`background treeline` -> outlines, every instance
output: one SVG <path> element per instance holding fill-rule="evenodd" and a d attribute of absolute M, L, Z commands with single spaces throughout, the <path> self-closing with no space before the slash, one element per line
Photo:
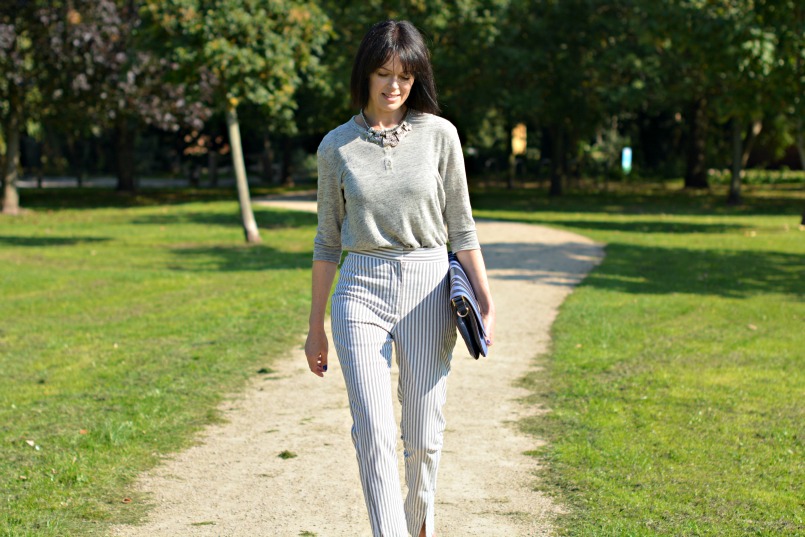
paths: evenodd
<path fill-rule="evenodd" d="M 515 164 L 528 176 L 549 180 L 551 194 L 561 194 L 568 181 L 585 176 L 621 179 L 620 154 L 625 145 L 634 148 L 634 173 L 641 177 L 684 177 L 686 188 L 706 188 L 712 180 L 731 180 L 730 201 L 738 202 L 743 168 L 805 168 L 805 6 L 800 0 L 414 0 L 390 3 L 368 0 L 8 0 L 0 12 L 0 108 L 5 212 L 18 208 L 16 184 L 20 172 L 30 176 L 113 174 L 121 191 L 136 191 L 138 176 L 187 176 L 191 184 L 217 184 L 217 170 L 231 161 L 233 125 L 241 132 L 247 164 L 264 182 L 292 182 L 296 173 L 310 169 L 311 156 L 323 134 L 349 117 L 348 86 L 352 57 L 363 33 L 374 22 L 388 18 L 408 18 L 425 31 L 431 44 L 444 115 L 456 124 L 464 140 L 470 169 L 476 173 L 500 170 L 502 179 L 510 162 L 510 131 L 519 122 L 528 126 L 528 150 Z"/>

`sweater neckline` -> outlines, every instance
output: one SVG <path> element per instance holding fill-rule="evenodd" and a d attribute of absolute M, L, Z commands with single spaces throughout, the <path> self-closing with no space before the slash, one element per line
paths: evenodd
<path fill-rule="evenodd" d="M 413 128 L 410 121 L 416 115 L 416 111 L 408 109 L 402 120 L 397 126 L 380 131 L 360 125 L 357 119 L 361 117 L 361 113 L 352 117 L 350 121 L 359 132 L 363 140 L 383 148 L 392 148 L 397 146 L 401 141 Z"/>

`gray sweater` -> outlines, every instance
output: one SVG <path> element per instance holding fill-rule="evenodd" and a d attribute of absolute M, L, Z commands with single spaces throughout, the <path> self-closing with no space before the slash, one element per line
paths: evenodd
<path fill-rule="evenodd" d="M 411 110 L 406 119 L 410 126 L 396 147 L 383 147 L 367 139 L 366 131 L 352 119 L 328 133 L 318 147 L 318 228 L 314 243 L 313 259 L 339 263 L 342 250 L 355 251 L 389 248 L 415 249 L 441 247 L 449 240 L 452 251 L 478 249 L 479 245 L 471 212 L 462 151 L 455 127 L 448 121 L 440 117 Z"/>

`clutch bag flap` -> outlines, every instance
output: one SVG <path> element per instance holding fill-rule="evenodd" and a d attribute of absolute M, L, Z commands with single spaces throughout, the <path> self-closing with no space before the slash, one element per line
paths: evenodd
<path fill-rule="evenodd" d="M 455 317 L 457 329 L 464 340 L 471 355 L 477 359 L 481 355 L 486 356 L 488 351 L 486 340 L 487 336 L 473 288 L 456 255 L 452 251 L 449 255 L 450 301 Z"/>

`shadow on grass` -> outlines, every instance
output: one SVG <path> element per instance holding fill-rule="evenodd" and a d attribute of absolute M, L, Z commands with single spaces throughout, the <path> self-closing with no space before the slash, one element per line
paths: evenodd
<path fill-rule="evenodd" d="M 606 245 L 606 258 L 603 264 L 584 279 L 584 285 L 614 291 L 638 294 L 694 294 L 741 298 L 768 293 L 782 293 L 805 297 L 805 264 L 801 255 L 782 252 L 719 250 L 701 250 L 644 246 L 613 242 Z M 490 279 L 535 281 L 544 284 L 562 286 L 573 285 L 579 281 L 577 274 L 585 272 L 600 254 L 601 248 L 591 244 L 568 242 L 550 245 L 525 243 L 492 243 L 482 245 Z"/>
<path fill-rule="evenodd" d="M 191 224 L 210 225 L 226 227 L 242 227 L 240 214 L 236 212 L 231 213 L 207 212 L 199 211 L 195 212 L 181 212 L 174 214 L 153 214 L 134 218 L 128 221 L 136 225 L 158 225 Z M 260 210 L 255 208 L 254 212 L 258 227 L 262 230 L 315 226 L 317 222 L 317 216 L 311 213 L 270 209 Z"/>
<path fill-rule="evenodd" d="M 169 269 L 177 271 L 200 272 L 240 272 L 291 269 L 309 269 L 312 262 L 312 250 L 297 252 L 289 252 L 262 245 L 253 246 L 241 245 L 227 246 L 174 248 L 172 251 L 180 260 L 176 265 L 169 265 Z"/>
<path fill-rule="evenodd" d="M 232 189 L 225 188 L 215 189 L 143 189 L 134 194 L 119 192 L 111 189 L 97 188 L 47 188 L 43 189 L 27 189 L 21 192 L 21 205 L 34 210 L 43 209 L 53 210 L 145 207 L 163 205 L 172 205 L 196 202 L 204 202 L 237 200 L 237 193 Z"/>
<path fill-rule="evenodd" d="M 0 244 L 4 244 L 9 246 L 28 247 L 63 246 L 69 246 L 86 243 L 92 243 L 105 242 L 112 239 L 102 237 L 37 237 L 15 236 L 0 236 Z"/>
<path fill-rule="evenodd" d="M 644 294 L 670 294 L 674 293 L 710 295 L 735 298 L 741 298 L 768 293 L 780 293 L 805 296 L 805 266 L 802 255 L 782 252 L 720 250 L 697 250 L 682 248 L 662 248 L 612 242 L 606 246 L 607 260 L 584 280 L 585 285 L 621 292 Z"/>
<path fill-rule="evenodd" d="M 628 222 L 606 221 L 552 219 L 546 225 L 559 225 L 581 229 L 585 229 L 605 231 L 614 231 L 638 233 L 671 233 L 680 234 L 703 233 L 723 233 L 743 229 L 741 225 L 724 223 L 706 224 L 683 222 L 635 221 Z"/>
<path fill-rule="evenodd" d="M 703 192 L 678 190 L 647 193 L 643 194 L 631 192 L 572 192 L 560 197 L 550 197 L 543 191 L 527 189 L 516 190 L 494 189 L 473 189 L 470 194 L 473 208 L 477 210 L 504 210 L 590 214 L 598 213 L 633 215 L 759 216 L 763 215 L 800 217 L 805 206 L 805 200 L 778 189 L 765 188 L 762 195 L 755 196 L 750 192 L 746 192 L 744 204 L 737 206 L 728 206 L 724 196 Z"/>
<path fill-rule="evenodd" d="M 176 205 L 199 202 L 231 201 L 237 203 L 238 198 L 237 191 L 231 187 L 205 188 L 143 188 L 134 193 L 119 192 L 109 188 L 81 188 L 68 187 L 62 188 L 21 189 L 21 205 L 26 208 L 37 210 L 42 209 L 54 210 L 144 207 L 166 205 Z M 264 186 L 250 185 L 251 196 L 256 197 L 281 194 L 296 189 L 280 186 Z M 299 185 L 299 189 L 310 188 L 310 185 Z"/>

